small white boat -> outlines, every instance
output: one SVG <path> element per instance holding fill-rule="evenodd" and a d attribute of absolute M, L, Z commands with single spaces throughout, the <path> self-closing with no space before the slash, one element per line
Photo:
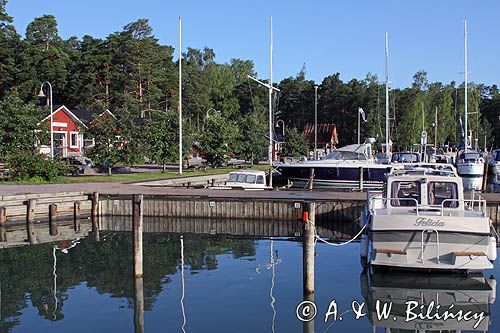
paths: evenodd
<path fill-rule="evenodd" d="M 472 199 L 464 199 L 462 179 L 457 175 L 456 170 L 451 164 L 410 164 L 394 166 L 387 178 L 383 193 L 368 193 L 368 200 L 361 217 L 361 224 L 365 229 L 361 241 L 361 256 L 362 264 L 370 264 L 377 267 L 386 267 L 406 269 L 465 271 L 474 272 L 492 268 L 497 255 L 496 240 L 491 231 L 491 221 L 487 215 L 486 202 L 481 197 L 476 198 L 473 192 Z"/>
<path fill-rule="evenodd" d="M 466 152 L 460 152 L 457 158 L 457 162 L 456 163 L 458 174 L 463 177 L 482 177 L 484 172 L 484 165 L 485 161 L 477 151 L 470 150 Z"/>
<path fill-rule="evenodd" d="M 240 170 L 238 171 L 230 172 L 228 178 L 224 185 L 220 186 L 209 187 L 212 189 L 232 189 L 255 190 L 266 190 L 271 189 L 266 182 L 266 175 L 264 171 L 258 170 Z"/>

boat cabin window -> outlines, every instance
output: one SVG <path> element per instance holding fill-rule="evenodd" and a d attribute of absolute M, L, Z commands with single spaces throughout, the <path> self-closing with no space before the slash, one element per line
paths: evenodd
<path fill-rule="evenodd" d="M 246 179 L 246 183 L 254 184 L 256 179 L 256 176 L 254 175 L 248 174 L 250 175 L 247 175 Z"/>
<path fill-rule="evenodd" d="M 257 179 L 257 184 L 264 184 L 264 177 L 262 176 L 258 176 Z"/>
<path fill-rule="evenodd" d="M 442 205 L 446 208 L 458 208 L 458 201 L 450 201 L 458 199 L 457 184 L 452 182 L 428 182 L 428 205 Z"/>
<path fill-rule="evenodd" d="M 236 182 L 238 177 L 238 174 L 234 173 L 231 173 L 230 172 L 228 181 L 231 182 Z"/>
<path fill-rule="evenodd" d="M 474 161 L 480 158 L 480 154 L 476 152 L 470 152 L 468 153 L 463 153 L 460 158 L 464 160 L 470 160 Z"/>
<path fill-rule="evenodd" d="M 392 162 L 395 163 L 399 162 L 402 163 L 412 163 L 419 162 L 420 160 L 419 155 L 416 153 L 396 153 L 392 155 Z"/>
<path fill-rule="evenodd" d="M 350 151 L 346 151 L 336 150 L 331 152 L 322 158 L 322 160 L 326 160 L 330 159 L 337 160 L 367 160 L 366 156 L 362 153 L 358 153 Z"/>
<path fill-rule="evenodd" d="M 246 174 L 238 174 L 237 182 L 242 183 L 244 183 L 246 180 Z"/>
<path fill-rule="evenodd" d="M 416 202 L 421 203 L 420 196 L 420 183 L 416 181 L 393 181 L 391 187 L 391 204 L 393 206 L 416 206 Z"/>

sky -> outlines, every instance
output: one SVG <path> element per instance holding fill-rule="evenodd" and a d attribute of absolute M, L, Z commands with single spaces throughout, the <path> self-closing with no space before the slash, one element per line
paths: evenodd
<path fill-rule="evenodd" d="M 273 55 L 273 82 L 296 75 L 305 63 L 306 78 L 320 82 L 327 76 L 339 72 L 342 80 L 363 79 L 368 72 L 377 75 L 381 82 L 384 78 L 385 51 L 385 33 L 389 33 L 389 75 L 392 87 L 405 87 L 411 85 L 413 75 L 420 69 L 426 70 L 430 82 L 463 82 L 464 60 L 463 20 L 467 19 L 469 42 L 469 81 L 487 84 L 500 84 L 500 2 L 492 0 L 472 1 L 455 0 L 451 1 L 424 0 L 404 1 L 353 1 L 239 0 L 192 0 L 176 1 L 154 0 L 44 0 L 8 0 L 7 9 L 19 33 L 24 34 L 27 24 L 44 13 L 56 16 L 60 35 L 64 38 L 87 35 L 104 38 L 113 32 L 120 31 L 126 24 L 141 18 L 148 18 L 160 43 L 178 47 L 178 17 L 182 16 L 183 52 L 187 47 L 198 48 L 209 47 L 215 50 L 217 62 L 229 62 L 231 58 L 251 59 L 260 78 L 269 78 L 269 17 L 273 17 L 274 46 Z"/>

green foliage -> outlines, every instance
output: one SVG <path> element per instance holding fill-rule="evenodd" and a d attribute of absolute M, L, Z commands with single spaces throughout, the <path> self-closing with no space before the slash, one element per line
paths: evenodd
<path fill-rule="evenodd" d="M 268 136 L 268 123 L 264 112 L 254 111 L 243 117 L 240 127 L 241 128 L 244 139 L 241 144 L 241 152 L 245 159 L 256 163 L 267 158 L 268 144 L 269 141 Z"/>
<path fill-rule="evenodd" d="M 108 168 L 108 173 L 111 174 L 111 168 L 120 161 L 120 149 L 122 149 L 123 143 L 121 136 L 121 130 L 116 118 L 106 113 L 104 114 L 94 116 L 91 123 L 88 128 L 84 130 L 84 135 L 88 137 L 94 138 L 95 145 L 89 149 L 88 148 L 87 154 L 93 161 L 96 165 L 103 166 Z"/>
<path fill-rule="evenodd" d="M 44 144 L 48 144 L 49 140 L 48 130 L 44 124 L 38 124 L 46 115 L 43 109 L 37 108 L 32 104 L 25 105 L 22 101 L 17 93 L 9 93 L 0 103 L 0 158 L 4 158 L 8 155 L 16 154 L 20 152 L 26 152 L 32 155 L 35 151 L 35 144 L 38 142 Z"/>
<path fill-rule="evenodd" d="M 6 163 L 9 173 L 11 179 L 16 180 L 29 180 L 36 183 L 37 182 L 54 181 L 59 177 L 67 174 L 69 170 L 68 165 L 57 160 L 51 160 L 39 154 L 34 154 L 27 151 L 19 152 L 7 156 Z"/>
<path fill-rule="evenodd" d="M 308 146 L 304 138 L 300 132 L 296 128 L 292 128 L 287 130 L 285 134 L 285 141 L 283 144 L 282 156 L 286 157 L 294 157 L 307 156 Z"/>
<path fill-rule="evenodd" d="M 228 120 L 219 114 L 216 113 L 206 118 L 205 123 L 205 128 L 201 136 L 200 143 L 200 147 L 205 154 L 208 162 L 212 163 L 213 166 L 219 166 L 229 158 L 229 154 L 239 150 L 240 134 L 239 129 L 236 124 Z"/>
<path fill-rule="evenodd" d="M 168 111 L 169 112 L 155 110 L 149 113 L 145 119 L 144 136 L 144 141 L 146 145 L 146 156 L 152 161 L 158 164 L 165 165 L 164 163 L 178 161 L 179 155 L 179 130 L 178 115 L 176 112 Z M 183 128 L 183 156 L 187 158 L 189 146 L 192 141 L 190 139 L 189 129 Z"/>

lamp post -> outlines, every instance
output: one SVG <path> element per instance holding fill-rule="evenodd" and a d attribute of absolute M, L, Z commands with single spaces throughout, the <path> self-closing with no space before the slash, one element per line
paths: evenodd
<path fill-rule="evenodd" d="M 315 97 L 314 116 L 314 158 L 316 160 L 318 159 L 317 150 L 317 96 L 318 86 L 316 85 L 314 86 L 315 92 Z"/>
<path fill-rule="evenodd" d="M 45 93 L 43 92 L 43 88 L 45 84 L 47 84 L 49 88 L 50 111 L 50 153 L 51 159 L 54 159 L 54 155 L 53 134 L 53 93 L 52 86 L 49 81 L 44 81 L 41 86 L 39 92 L 38 97 L 46 97 Z"/>
<path fill-rule="evenodd" d="M 276 128 L 277 128 L 281 127 L 279 125 L 280 121 L 282 124 L 282 129 L 283 127 L 282 134 L 284 138 L 285 134 L 285 124 L 283 120 L 282 119 L 278 119 L 280 120 L 277 120 L 276 124 Z"/>

